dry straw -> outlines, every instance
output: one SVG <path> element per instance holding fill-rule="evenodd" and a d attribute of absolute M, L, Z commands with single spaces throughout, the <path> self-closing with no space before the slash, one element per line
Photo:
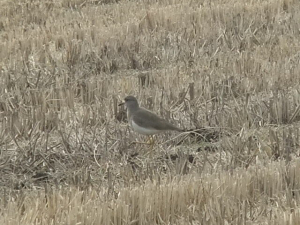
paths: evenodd
<path fill-rule="evenodd" d="M 181 0 L 165 1 L 100 1 L 80 0 L 48 1 L 3 1 L 0 4 L 0 175 L 0 224 L 281 224 L 300 224 L 298 172 L 299 168 L 299 157 L 300 79 L 299 31 L 300 11 L 299 2 L 295 0 L 211 1 Z M 158 143 L 150 154 L 147 146 L 130 144 L 143 138 L 132 132 L 126 122 L 123 109 L 116 106 L 127 95 L 137 96 L 141 104 L 174 124 L 192 131 L 190 135 L 174 136 L 171 132 L 158 136 Z"/>

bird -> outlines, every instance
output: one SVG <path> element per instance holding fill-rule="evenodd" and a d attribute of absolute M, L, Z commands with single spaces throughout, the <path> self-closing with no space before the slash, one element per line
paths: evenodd
<path fill-rule="evenodd" d="M 131 126 L 134 131 L 140 134 L 145 135 L 154 135 L 162 132 L 169 131 L 175 131 L 182 132 L 183 130 L 176 126 L 170 123 L 164 119 L 158 116 L 152 112 L 144 108 L 139 106 L 139 104 L 137 100 L 134 96 L 127 96 L 124 100 L 125 102 L 120 104 L 120 105 L 125 104 L 125 105 L 127 109 L 127 117 L 129 125 Z"/>

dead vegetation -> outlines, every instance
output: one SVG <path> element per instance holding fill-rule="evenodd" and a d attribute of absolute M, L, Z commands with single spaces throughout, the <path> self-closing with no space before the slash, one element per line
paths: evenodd
<path fill-rule="evenodd" d="M 300 181 L 297 174 L 300 168 L 299 151 L 300 87 L 300 5 L 297 0 L 209 1 L 184 0 L 142 1 L 91 1 L 87 0 L 41 1 L 11 1 L 1 0 L 0 5 L 0 84 L 0 177 L 1 195 L 0 202 L 0 224 L 279 224 L 300 224 Z M 192 132 L 179 135 L 169 133 L 157 137 L 158 143 L 151 152 L 147 146 L 131 143 L 142 138 L 127 127 L 124 111 L 116 106 L 128 94 L 137 96 L 141 104 L 181 127 Z"/>

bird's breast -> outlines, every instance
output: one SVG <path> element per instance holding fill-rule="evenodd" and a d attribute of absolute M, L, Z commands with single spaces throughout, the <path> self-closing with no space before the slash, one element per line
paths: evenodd
<path fill-rule="evenodd" d="M 152 135 L 157 134 L 161 132 L 162 132 L 162 131 L 152 128 L 148 128 L 150 127 L 146 128 L 138 125 L 132 120 L 131 121 L 131 125 L 133 130 L 138 133 L 144 135 Z"/>

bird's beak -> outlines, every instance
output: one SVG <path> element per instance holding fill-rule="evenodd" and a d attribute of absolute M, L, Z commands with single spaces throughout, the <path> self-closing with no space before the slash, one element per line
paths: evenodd
<path fill-rule="evenodd" d="M 125 104 L 125 102 L 121 102 L 123 103 L 118 104 L 118 106 L 121 106 Z"/>

